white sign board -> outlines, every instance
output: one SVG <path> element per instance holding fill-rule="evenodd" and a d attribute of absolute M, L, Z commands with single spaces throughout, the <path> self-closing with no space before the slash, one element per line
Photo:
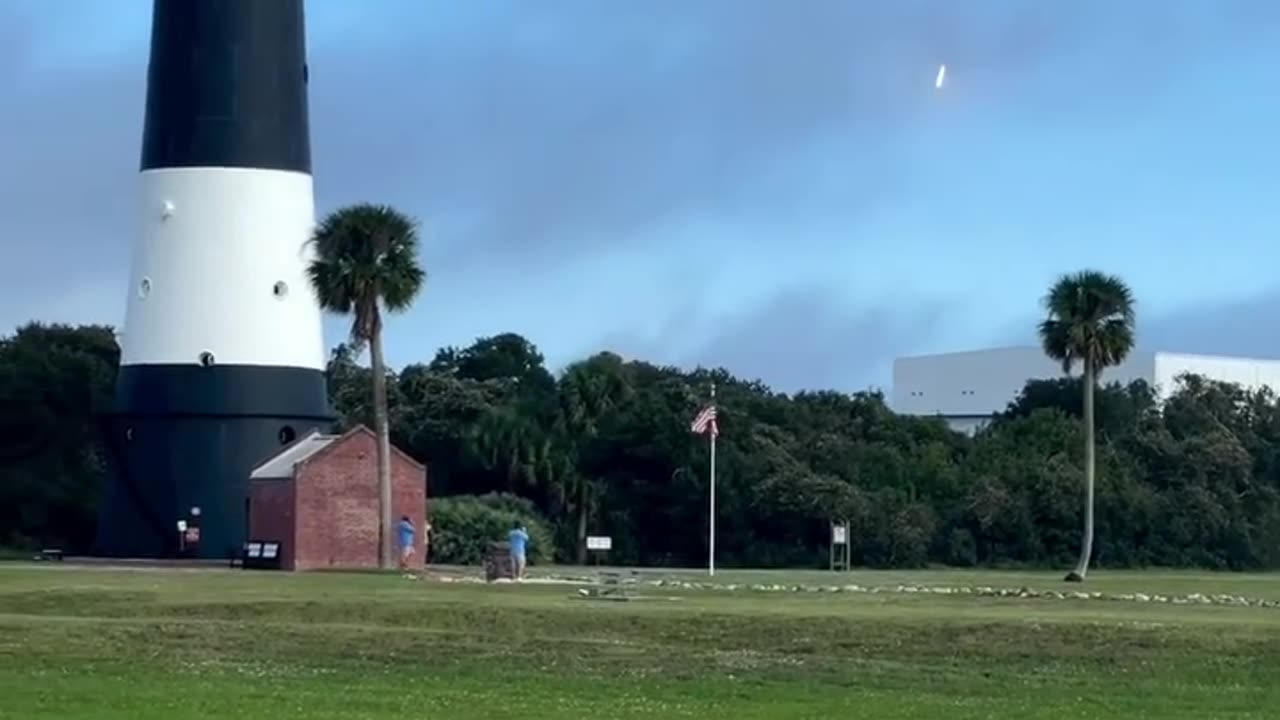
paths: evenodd
<path fill-rule="evenodd" d="M 843 525 L 832 525 L 832 540 L 833 544 L 842 545 L 847 543 L 847 526 Z"/>
<path fill-rule="evenodd" d="M 611 537 L 607 536 L 588 536 L 586 539 L 586 546 L 588 550 L 597 551 L 606 551 L 611 550 Z"/>

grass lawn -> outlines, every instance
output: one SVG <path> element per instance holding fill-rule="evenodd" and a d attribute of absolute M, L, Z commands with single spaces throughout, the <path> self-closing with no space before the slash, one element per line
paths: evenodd
<path fill-rule="evenodd" d="M 640 587 L 638 598 L 626 604 L 578 599 L 572 585 L 496 585 L 411 581 L 379 574 L 279 574 L 213 570 L 132 570 L 0 564 L 0 718 L 186 719 L 205 718 L 655 718 L 1271 718 L 1280 706 L 1280 609 L 895 593 L 780 593 Z M 830 574 L 729 572 L 716 575 L 719 583 L 971 585 L 1065 589 L 1058 573 L 951 572 Z M 1098 572 L 1083 589 L 1110 593 L 1229 594 L 1280 600 L 1280 576 Z M 697 573 L 668 573 L 671 578 L 701 580 Z"/>

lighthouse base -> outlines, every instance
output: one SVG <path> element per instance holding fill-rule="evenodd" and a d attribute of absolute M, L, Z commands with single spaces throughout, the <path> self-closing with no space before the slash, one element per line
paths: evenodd
<path fill-rule="evenodd" d="M 322 371 L 297 368 L 238 366 L 213 367 L 140 365 L 122 367 L 117 386 L 117 411 L 102 418 L 101 431 L 109 469 L 102 492 L 95 554 L 108 557 L 157 558 L 225 558 L 237 554 L 246 538 L 248 477 L 255 466 L 314 429 L 330 432 L 334 421 L 327 407 L 325 381 Z"/>

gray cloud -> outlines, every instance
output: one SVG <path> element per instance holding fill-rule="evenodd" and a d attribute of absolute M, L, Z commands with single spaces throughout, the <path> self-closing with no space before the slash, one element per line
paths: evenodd
<path fill-rule="evenodd" d="M 1280 358 L 1280 333 L 1277 320 L 1280 315 L 1280 287 L 1271 291 L 1249 299 L 1224 303 L 1213 303 L 1158 315 L 1148 320 L 1140 319 L 1139 338 L 1142 345 L 1152 350 L 1267 358 Z"/>
<path fill-rule="evenodd" d="M 0 241 L 4 245 L 5 262 L 0 264 L 0 320 L 10 324 L 56 312 L 59 320 L 103 320 L 103 301 L 122 306 L 129 246 L 133 233 L 134 190 L 141 133 L 143 77 L 139 69 L 108 66 L 50 77 L 23 70 L 34 39 L 19 24 L 0 17 L 0 79 L 7 90 L 0 94 L 0 197 Z M 91 291 L 112 285 L 116 295 L 100 296 Z M 69 297 L 86 301 L 83 306 L 69 302 Z"/>
<path fill-rule="evenodd" d="M 738 377 L 763 380 L 779 391 L 833 388 L 851 392 L 872 387 L 889 388 L 892 359 L 926 348 L 944 327 L 947 304 L 925 300 L 915 304 L 852 308 L 828 287 L 807 286 L 788 289 L 764 298 L 760 303 L 732 314 L 719 316 L 700 310 L 691 304 L 671 314 L 657 333 L 646 338 L 622 332 L 605 339 L 603 346 L 630 357 L 688 366 L 726 367 Z"/>
<path fill-rule="evenodd" d="M 898 306 L 851 309 L 815 288 L 785 292 L 744 314 L 729 320 L 693 357 L 705 365 L 731 365 L 737 375 L 761 378 L 781 390 L 836 388 L 849 391 L 875 385 L 887 389 L 892 358 L 910 353 L 931 339 L 937 331 L 944 311 L 940 304 L 906 308 Z"/>

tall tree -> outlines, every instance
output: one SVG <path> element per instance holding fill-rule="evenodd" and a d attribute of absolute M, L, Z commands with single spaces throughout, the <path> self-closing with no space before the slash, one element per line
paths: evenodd
<path fill-rule="evenodd" d="M 622 359 L 613 353 L 603 352 L 567 367 L 560 381 L 560 428 L 575 448 L 577 471 L 559 478 L 560 490 L 568 503 L 576 509 L 575 556 L 578 564 L 586 563 L 586 538 L 592 509 L 599 503 L 601 493 L 600 478 L 604 463 L 597 443 L 603 426 L 612 419 L 617 408 L 627 400 L 631 393 Z"/>
<path fill-rule="evenodd" d="M 89 553 L 96 526 L 98 491 L 105 468 L 93 413 L 109 408 L 120 353 L 111 328 L 100 326 L 70 326 L 30 323 L 20 327 L 12 337 L 0 337 L 0 545 L 61 547 L 68 553 Z"/>
<path fill-rule="evenodd" d="M 1063 276 L 1052 286 L 1043 301 L 1047 315 L 1038 328 L 1043 349 L 1049 357 L 1060 362 L 1065 373 L 1070 373 L 1078 362 L 1082 367 L 1083 395 L 1083 420 L 1085 435 L 1085 492 L 1084 525 L 1080 556 L 1075 569 L 1066 576 L 1066 581 L 1081 582 L 1086 577 L 1092 554 L 1094 535 L 1094 501 L 1096 468 L 1094 414 L 1094 395 L 1099 375 L 1106 368 L 1121 363 L 1134 346 L 1135 332 L 1134 299 L 1130 288 L 1118 277 L 1093 270 L 1085 270 Z"/>
<path fill-rule="evenodd" d="M 322 309 L 352 317 L 351 335 L 353 342 L 369 347 L 373 384 L 374 425 L 378 440 L 376 453 L 379 497 L 379 528 L 380 564 L 384 569 L 392 566 L 390 448 L 387 394 L 387 375 L 382 346 L 383 311 L 400 312 L 409 308 L 425 283 L 426 273 L 419 265 L 417 225 L 413 220 L 387 205 L 358 204 L 334 211 L 318 225 L 313 237 L 315 256 L 308 268 L 310 279 Z"/>

